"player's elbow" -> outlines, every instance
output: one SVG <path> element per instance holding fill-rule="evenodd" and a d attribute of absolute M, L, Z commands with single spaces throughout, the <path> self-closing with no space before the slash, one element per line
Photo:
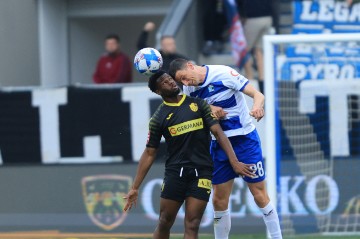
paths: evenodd
<path fill-rule="evenodd" d="M 155 148 L 150 147 L 146 147 L 142 155 L 140 160 L 148 161 L 152 163 L 155 160 L 156 156 L 157 149 Z"/>
<path fill-rule="evenodd" d="M 157 151 L 155 147 L 147 147 L 146 146 L 145 151 L 148 156 L 155 156 L 156 155 L 156 151 Z"/>
<path fill-rule="evenodd" d="M 211 132 L 216 139 L 217 140 L 221 139 L 220 138 L 220 137 L 222 130 L 219 125 L 214 125 L 216 126 L 211 127 Z"/>

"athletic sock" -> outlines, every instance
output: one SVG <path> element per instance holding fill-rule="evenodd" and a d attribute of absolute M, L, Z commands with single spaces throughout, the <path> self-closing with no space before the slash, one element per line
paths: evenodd
<path fill-rule="evenodd" d="M 231 219 L 229 209 L 228 209 L 224 211 L 214 211 L 214 229 L 215 239 L 228 239 L 230 230 L 231 228 Z"/>
<path fill-rule="evenodd" d="M 268 205 L 263 208 L 260 208 L 263 214 L 263 218 L 267 228 L 270 234 L 272 239 L 282 239 L 281 231 L 280 226 L 278 215 L 276 210 L 271 203 L 270 201 L 268 204 Z"/>

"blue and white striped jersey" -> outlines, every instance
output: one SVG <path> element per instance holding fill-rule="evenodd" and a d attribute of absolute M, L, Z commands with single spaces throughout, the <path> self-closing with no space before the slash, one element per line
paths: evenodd
<path fill-rule="evenodd" d="M 183 86 L 183 92 L 187 95 L 204 99 L 211 105 L 221 107 L 228 113 L 225 119 L 221 120 L 220 124 L 227 137 L 230 137 L 240 135 L 246 135 L 254 130 L 255 126 L 252 121 L 243 93 L 241 92 L 249 82 L 244 76 L 240 75 L 237 71 L 230 67 L 222 65 L 206 65 L 207 73 L 203 84 L 196 86 Z"/>

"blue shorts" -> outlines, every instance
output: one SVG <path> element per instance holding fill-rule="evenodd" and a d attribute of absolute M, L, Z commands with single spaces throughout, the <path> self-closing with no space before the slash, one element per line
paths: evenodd
<path fill-rule="evenodd" d="M 246 135 L 242 135 L 230 137 L 229 138 L 235 153 L 239 161 L 248 164 L 254 164 L 253 170 L 256 175 L 254 178 L 246 177 L 248 176 L 243 177 L 244 181 L 251 183 L 254 183 L 262 181 L 265 179 L 265 172 L 264 161 L 262 156 L 261 143 L 256 129 L 250 133 Z M 212 182 L 214 184 L 221 184 L 240 176 L 236 173 L 235 173 L 226 155 L 226 154 L 216 140 L 211 141 L 210 151 L 214 164 L 214 168 Z"/>

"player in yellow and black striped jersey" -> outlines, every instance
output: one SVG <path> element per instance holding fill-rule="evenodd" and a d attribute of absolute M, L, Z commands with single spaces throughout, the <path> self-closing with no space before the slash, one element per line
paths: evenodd
<path fill-rule="evenodd" d="M 154 92 L 162 96 L 164 102 L 158 108 L 150 120 L 148 142 L 140 160 L 132 188 L 125 197 L 127 200 L 124 210 L 130 209 L 136 202 L 138 195 L 138 189 L 155 159 L 157 150 L 162 136 L 164 137 L 167 145 L 167 157 L 165 165 L 165 175 L 161 193 L 160 208 L 160 217 L 153 238 L 169 238 L 171 228 L 174 222 L 179 209 L 185 200 L 185 227 L 184 238 L 198 238 L 198 229 L 211 192 L 211 178 L 213 170 L 212 161 L 210 154 L 210 130 L 215 137 L 241 175 L 253 176 L 251 167 L 238 161 L 229 141 L 216 120 L 212 115 L 209 105 L 202 99 L 189 97 L 185 95 L 179 95 L 180 89 L 172 78 L 166 73 L 161 71 L 149 78 L 149 88 Z"/>

